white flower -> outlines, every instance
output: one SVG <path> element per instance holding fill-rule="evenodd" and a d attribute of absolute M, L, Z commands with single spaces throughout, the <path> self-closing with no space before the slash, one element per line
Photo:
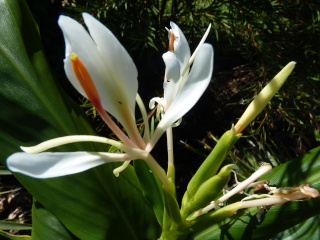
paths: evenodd
<path fill-rule="evenodd" d="M 69 80 L 79 92 L 90 100 L 105 122 L 121 141 L 121 142 L 102 137 L 92 136 L 67 136 L 46 141 L 34 147 L 22 147 L 23 153 L 16 153 L 9 157 L 7 161 L 8 168 L 13 172 L 17 172 L 37 178 L 49 178 L 78 173 L 108 162 L 125 162 L 122 167 L 115 169 L 115 175 L 127 167 L 130 160 L 141 159 L 146 161 L 152 171 L 159 176 L 165 188 L 169 185 L 165 172 L 154 159 L 150 153 L 153 147 L 163 133 L 176 121 L 184 115 L 198 100 L 210 82 L 213 65 L 213 50 L 210 45 L 200 43 L 190 74 L 189 69 L 194 57 L 190 57 L 190 50 L 184 35 L 176 25 L 172 24 L 174 39 L 173 45 L 174 51 L 168 58 L 164 56 L 167 68 L 166 73 L 166 78 L 170 78 L 167 82 L 165 88 L 165 95 L 170 101 L 161 120 L 156 129 L 150 143 L 146 144 L 140 135 L 136 125 L 135 116 L 134 117 L 136 100 L 141 110 L 143 108 L 141 99 L 137 95 L 138 84 L 137 79 L 137 70 L 130 56 L 119 42 L 109 30 L 89 14 L 84 13 L 83 17 L 89 33 L 85 30 L 83 26 L 71 18 L 63 16 L 59 17 L 59 24 L 64 34 L 66 46 L 65 70 Z M 114 146 L 121 151 L 116 153 L 100 152 L 71 152 L 57 153 L 44 151 L 58 146 L 76 142 L 98 142 Z M 107 112 L 113 115 L 124 128 L 124 133 L 112 119 Z M 143 116 L 148 115 L 142 110 Z M 183 78 L 180 73 L 185 73 Z M 173 86 L 177 82 L 179 86 Z"/>
<path fill-rule="evenodd" d="M 74 87 L 87 98 L 87 93 L 83 86 L 79 83 L 79 79 L 75 74 L 72 63 L 72 59 L 70 55 L 75 53 L 77 57 L 81 60 L 88 71 L 93 81 L 101 101 L 102 107 L 117 119 L 121 123 L 128 133 L 134 131 L 136 124 L 134 113 L 135 111 L 135 101 L 138 89 L 137 70 L 133 61 L 127 52 L 111 32 L 111 31 L 89 14 L 83 12 L 83 18 L 90 34 L 90 36 L 83 26 L 76 21 L 66 16 L 60 16 L 59 21 L 59 25 L 63 32 L 66 46 L 65 70 L 68 78 Z"/>
<path fill-rule="evenodd" d="M 152 149 L 162 134 L 193 107 L 202 95 L 210 82 L 213 70 L 213 55 L 214 55 L 212 46 L 208 44 L 203 44 L 209 32 L 211 25 L 208 29 L 192 56 L 190 56 L 190 49 L 188 44 L 184 35 L 177 25 L 171 22 L 172 29 L 169 32 L 169 51 L 162 55 L 166 66 L 164 85 L 164 98 L 152 98 L 149 105 L 152 109 L 157 101 L 162 111 L 162 117 L 150 141 L 147 146 L 148 151 Z M 191 63 L 193 64 L 190 73 L 189 71 Z"/>
<path fill-rule="evenodd" d="M 111 32 L 91 15 L 84 13 L 83 18 L 89 32 L 89 34 L 81 24 L 66 16 L 60 16 L 59 23 L 64 35 L 66 47 L 65 70 L 68 78 L 72 84 L 81 94 L 90 99 L 104 121 L 123 143 L 106 138 L 91 136 L 68 136 L 49 140 L 33 147 L 21 147 L 27 153 L 16 153 L 8 158 L 7 163 L 10 170 L 38 178 L 51 178 L 81 172 L 102 164 L 110 162 L 122 162 L 137 159 L 144 159 L 155 173 L 159 175 L 160 179 L 165 181 L 165 173 L 148 152 L 144 151 L 146 145 L 139 133 L 136 124 L 134 113 L 138 86 L 137 77 L 137 70 L 130 56 Z M 122 151 L 117 153 L 73 152 L 56 153 L 42 152 L 55 147 L 76 142 L 99 142 L 114 146 Z M 125 128 L 127 135 L 123 132 L 111 118 L 106 111 L 113 115 Z M 115 175 L 120 171 L 116 170 Z"/>

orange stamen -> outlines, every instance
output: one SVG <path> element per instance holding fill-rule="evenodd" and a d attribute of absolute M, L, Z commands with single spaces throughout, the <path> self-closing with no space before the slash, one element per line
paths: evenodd
<path fill-rule="evenodd" d="M 84 64 L 78 57 L 75 53 L 71 53 L 69 56 L 71 60 L 73 72 L 74 72 L 81 86 L 85 92 L 88 98 L 96 108 L 100 108 L 101 107 L 101 103 L 99 95 L 94 83 L 87 69 Z"/>
<path fill-rule="evenodd" d="M 169 35 L 169 51 L 174 52 L 174 45 L 175 37 L 172 30 L 170 30 Z"/>
<path fill-rule="evenodd" d="M 72 53 L 68 56 L 71 60 L 73 72 L 74 72 L 81 86 L 85 92 L 88 98 L 94 106 L 99 113 L 102 118 L 108 126 L 114 133 L 119 139 L 129 146 L 136 147 L 136 144 L 132 142 L 112 119 L 109 115 L 104 109 L 101 102 L 98 92 L 92 79 L 86 67 L 83 62 L 79 59 L 75 53 Z"/>

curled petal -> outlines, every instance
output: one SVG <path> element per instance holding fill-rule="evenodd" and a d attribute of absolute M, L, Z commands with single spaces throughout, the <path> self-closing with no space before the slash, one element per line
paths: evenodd
<path fill-rule="evenodd" d="M 159 104 L 161 107 L 162 108 L 164 108 L 165 104 L 165 102 L 163 98 L 157 97 L 155 97 L 151 99 L 149 103 L 149 108 L 151 109 L 155 108 L 155 103 Z"/>
<path fill-rule="evenodd" d="M 31 177 L 38 178 L 50 178 L 63 176 L 72 174 L 79 173 L 92 168 L 109 162 L 124 161 L 132 159 L 128 154 L 111 153 L 89 152 L 72 152 L 62 153 L 58 152 L 54 153 L 48 152 L 37 154 L 20 153 L 16 153 L 10 156 L 7 160 L 7 166 L 11 172 L 20 173 Z"/>
<path fill-rule="evenodd" d="M 315 198 L 319 196 L 320 195 L 317 189 L 310 187 L 310 185 L 308 184 L 304 184 L 306 185 L 301 185 L 300 187 L 300 191 L 307 196 L 309 196 L 313 198 Z"/>
<path fill-rule="evenodd" d="M 171 22 L 170 21 L 170 25 L 175 36 L 174 49 L 174 53 L 175 53 L 180 64 L 181 70 L 183 70 L 187 65 L 190 58 L 190 50 L 189 45 L 183 33 L 180 29 L 175 23 Z"/>
<path fill-rule="evenodd" d="M 149 143 L 147 150 L 152 149 L 154 145 L 165 131 L 169 127 L 186 113 L 194 106 L 206 89 L 210 82 L 213 70 L 213 55 L 214 55 L 212 46 L 208 44 L 203 44 L 199 49 L 190 73 L 184 83 L 178 94 L 165 113 L 163 117 L 159 123 L 154 134 Z"/>

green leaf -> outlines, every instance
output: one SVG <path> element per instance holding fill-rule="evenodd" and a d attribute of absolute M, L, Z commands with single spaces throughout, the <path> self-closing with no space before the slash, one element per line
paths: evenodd
<path fill-rule="evenodd" d="M 157 218 L 159 224 L 162 225 L 163 221 L 163 215 L 164 207 L 163 198 L 162 185 L 159 179 L 153 174 L 148 166 L 144 161 L 140 160 L 136 160 L 135 162 L 134 160 L 134 168 L 138 178 L 144 195 L 151 205 Z"/>
<path fill-rule="evenodd" d="M 320 222 L 320 215 L 317 215 L 317 216 L 310 218 L 307 220 L 287 230 L 278 234 L 274 237 L 271 239 L 278 240 L 284 240 L 299 239 L 318 240 L 320 235 L 319 220 Z"/>
<path fill-rule="evenodd" d="M 73 240 L 78 239 L 67 230 L 62 224 L 51 212 L 44 208 L 43 207 L 40 203 L 36 201 L 33 205 L 33 210 L 32 208 L 33 213 L 32 216 L 33 228 L 32 235 L 33 239 L 37 239 L 56 240 L 56 239 Z"/>
<path fill-rule="evenodd" d="M 155 239 L 159 233 L 159 226 L 151 208 L 141 193 L 137 180 L 134 176 L 131 168 L 121 173 L 120 177 L 117 178 L 112 175 L 112 169 L 110 165 L 106 165 L 92 169 L 83 173 L 65 177 L 45 180 L 40 181 L 32 179 L 28 181 L 24 179 L 23 183 L 30 192 L 46 208 L 51 212 L 65 225 L 68 230 L 80 239 L 139 239 L 146 237 L 146 239 Z M 148 225 L 144 224 L 148 221 Z"/>
<path fill-rule="evenodd" d="M 79 107 L 69 100 L 56 84 L 51 74 L 42 50 L 38 31 L 25 1 L 17 0 L 0 0 L 0 79 L 1 83 L 0 94 L 0 125 L 0 160 L 4 164 L 8 155 L 19 150 L 20 145 L 29 146 L 55 137 L 76 134 L 95 134 L 85 118 Z M 131 165 L 117 178 L 113 175 L 112 170 L 119 164 L 107 164 L 82 173 L 59 178 L 42 180 L 28 177 L 17 174 L 18 179 L 34 197 L 38 201 L 60 221 L 70 233 L 81 239 L 156 239 L 160 234 L 160 228 L 152 209 L 143 195 L 135 173 Z M 108 151 L 108 146 L 80 143 L 59 147 L 58 151 L 75 151 L 79 150 L 94 151 Z M 35 209 L 32 213 L 38 218 L 42 213 L 43 209 Z M 41 226 L 34 225 L 32 230 L 39 233 Z M 42 239 L 46 239 L 51 236 L 49 231 L 47 238 L 42 235 Z"/>
<path fill-rule="evenodd" d="M 318 198 L 314 199 L 310 199 L 305 201 L 289 202 L 279 206 L 273 206 L 266 212 L 261 217 L 257 216 L 258 208 L 252 208 L 244 211 L 240 211 L 237 215 L 225 220 L 225 222 L 211 227 L 195 234 L 190 238 L 199 240 L 210 239 L 210 240 L 227 238 L 234 239 L 269 239 L 275 236 L 276 234 L 286 230 L 308 219 L 320 214 L 320 202 Z M 308 183 L 313 187 L 319 190 L 320 184 L 320 147 L 318 147 L 305 154 L 299 158 L 281 165 L 275 168 L 262 179 L 269 179 L 271 185 L 275 184 L 277 186 L 282 187 L 287 186 L 294 187 L 304 183 Z"/>
<path fill-rule="evenodd" d="M 25 1 L 9 0 L 0 0 L 0 79 L 1 83 L 0 94 L 0 110 L 1 108 L 0 121 L 1 126 L 0 133 L 0 159 L 3 163 L 8 156 L 14 152 L 20 151 L 19 146 L 24 145 L 33 145 L 45 140 L 55 137 L 70 134 L 84 134 L 92 131 L 80 112 L 73 107 L 71 102 L 62 92 L 55 82 L 52 76 L 49 68 L 45 60 L 38 31 L 34 21 L 28 8 Z M 68 149 L 71 150 L 69 145 Z"/>

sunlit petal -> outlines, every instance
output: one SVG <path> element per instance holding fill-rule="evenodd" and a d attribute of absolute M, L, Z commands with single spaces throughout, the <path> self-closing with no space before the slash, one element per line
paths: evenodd
<path fill-rule="evenodd" d="M 71 64 L 71 60 L 69 59 L 69 55 L 75 52 L 84 63 L 87 67 L 89 71 L 91 76 L 96 79 L 99 75 L 96 70 L 102 65 L 102 61 L 98 52 L 95 44 L 92 39 L 84 28 L 76 21 L 71 18 L 64 16 L 60 16 L 58 22 L 61 29 L 63 33 L 65 40 L 66 49 L 65 56 L 65 69 L 68 79 L 77 90 L 79 92 L 83 95 L 86 96 L 72 69 Z M 81 41 L 78 40 L 81 36 Z"/>
<path fill-rule="evenodd" d="M 174 53 L 175 53 L 180 64 L 180 67 L 182 71 L 186 66 L 187 65 L 190 58 L 190 50 L 189 45 L 183 33 L 180 29 L 175 23 L 171 22 L 170 21 L 170 25 L 172 30 L 174 34 L 176 39 L 174 43 Z"/>
<path fill-rule="evenodd" d="M 68 78 L 75 88 L 82 94 L 87 97 L 80 85 L 72 69 L 71 62 L 69 55 L 75 52 L 86 67 L 98 91 L 103 107 L 111 114 L 127 129 L 131 127 L 135 121 L 134 115 L 135 103 L 135 99 L 137 92 L 138 85 L 137 80 L 137 71 L 132 60 L 125 50 L 122 46 L 109 30 L 91 16 L 87 14 L 83 14 L 89 30 L 92 35 L 93 39 L 80 23 L 66 16 L 60 16 L 59 21 L 59 25 L 63 32 L 66 44 L 66 49 L 65 70 Z M 104 43 L 105 48 L 100 44 Z"/>
<path fill-rule="evenodd" d="M 183 116 L 187 112 L 192 108 L 202 95 L 206 89 L 211 80 L 212 75 L 213 71 L 213 49 L 211 45 L 207 44 L 203 44 L 200 48 L 198 53 L 195 58 L 195 60 L 189 75 L 188 76 L 174 101 L 166 113 L 167 117 L 164 118 L 172 118 L 171 122 L 174 122 Z"/>
<path fill-rule="evenodd" d="M 111 94 L 121 95 L 122 99 L 126 99 L 127 103 L 130 105 L 130 109 L 134 112 L 135 104 L 135 100 L 138 88 L 138 83 L 137 79 L 138 73 L 135 65 L 132 59 L 128 53 L 125 49 L 116 38 L 111 31 L 107 28 L 101 23 L 89 14 L 83 12 L 83 17 L 86 24 L 89 30 L 90 34 L 97 46 L 98 51 L 100 52 L 102 57 L 105 69 L 109 72 L 111 79 L 105 79 L 105 81 L 112 81 L 112 84 L 117 86 L 117 92 Z M 99 82 L 97 82 L 97 88 L 99 88 Z M 104 85 L 100 86 L 104 88 Z"/>
<path fill-rule="evenodd" d="M 68 175 L 82 172 L 105 163 L 111 162 L 131 160 L 130 156 L 127 154 L 111 153 L 89 152 L 75 152 L 61 153 L 57 152 L 53 153 L 49 152 L 45 152 L 37 154 L 20 153 L 16 153 L 10 156 L 7 160 L 7 166 L 11 172 L 20 173 L 29 176 L 37 178 L 50 178 Z"/>
<path fill-rule="evenodd" d="M 169 127 L 186 113 L 194 106 L 206 89 L 210 82 L 213 70 L 213 55 L 214 55 L 212 46 L 208 44 L 203 44 L 199 49 L 199 51 L 196 56 L 194 63 L 190 72 L 185 82 L 180 90 L 178 94 L 165 113 L 163 117 L 159 123 L 147 149 L 152 148 L 157 141 L 160 137 L 166 130 Z"/>

